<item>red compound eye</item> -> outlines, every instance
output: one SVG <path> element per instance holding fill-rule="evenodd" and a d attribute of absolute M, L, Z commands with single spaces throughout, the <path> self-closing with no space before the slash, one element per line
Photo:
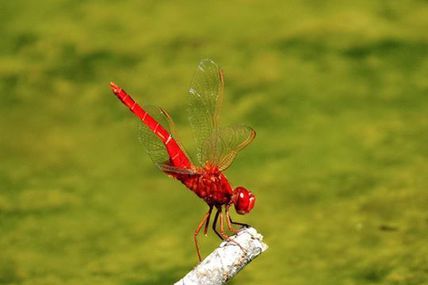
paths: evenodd
<path fill-rule="evenodd" d="M 254 195 L 249 191 L 243 187 L 240 186 L 235 189 L 234 193 L 233 202 L 235 206 L 235 209 L 238 214 L 244 214 L 248 213 L 253 209 L 255 202 L 256 199 Z"/>

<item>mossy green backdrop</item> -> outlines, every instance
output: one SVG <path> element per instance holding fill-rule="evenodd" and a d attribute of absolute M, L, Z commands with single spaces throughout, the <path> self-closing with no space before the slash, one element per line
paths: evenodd
<path fill-rule="evenodd" d="M 226 84 L 222 122 L 227 123 L 244 123 L 255 127 L 258 136 L 251 146 L 244 150 L 226 174 L 233 185 L 245 185 L 257 195 L 256 207 L 250 215 L 238 217 L 240 221 L 252 224 L 264 235 L 270 249 L 241 272 L 231 284 L 428 284 L 428 93 L 428 5 L 426 1 L 232 1 L 57 1 L 1 1 L 0 13 L 0 284 L 172 284 L 198 263 L 191 235 L 207 207 L 194 194 L 156 170 L 137 139 L 137 121 L 109 91 L 108 82 L 114 81 L 131 93 L 139 102 L 160 105 L 171 112 L 185 145 L 191 151 L 193 142 L 185 111 L 187 90 L 195 68 L 201 58 L 212 58 L 224 68 Z M 202 252 L 205 256 L 220 242 L 211 231 L 208 237 L 201 237 Z"/>

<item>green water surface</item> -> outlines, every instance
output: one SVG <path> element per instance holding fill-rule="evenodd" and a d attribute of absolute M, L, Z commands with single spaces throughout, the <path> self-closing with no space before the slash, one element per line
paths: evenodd
<path fill-rule="evenodd" d="M 174 118 L 183 143 L 190 152 L 194 145 L 186 114 L 186 93 L 195 67 L 202 58 L 212 58 L 224 68 L 226 84 L 222 123 L 248 123 L 258 132 L 254 143 L 242 152 L 226 174 L 233 185 L 243 185 L 256 193 L 257 202 L 252 214 L 233 218 L 253 225 L 263 234 L 270 248 L 235 278 L 230 284 L 383 284 L 387 285 L 428 284 L 428 3 L 423 1 L 118 1 L 1 1 L 0 11 L 0 284 L 121 284 L 125 285 L 170 284 L 179 279 L 197 263 L 192 234 L 207 206 L 191 192 L 156 169 L 137 140 L 137 121 L 109 91 L 108 82 L 114 81 L 126 89 L 140 102 L 164 106 Z M 211 231 L 207 237 L 201 237 L 202 253 L 206 255 L 220 243 Z"/>

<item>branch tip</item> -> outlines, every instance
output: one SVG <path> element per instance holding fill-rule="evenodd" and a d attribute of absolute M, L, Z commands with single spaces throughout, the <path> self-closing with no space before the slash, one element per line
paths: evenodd
<path fill-rule="evenodd" d="M 229 281 L 242 269 L 249 263 L 269 247 L 263 242 L 263 236 L 256 231 L 255 229 L 250 227 L 251 228 L 244 228 L 239 232 L 225 241 L 190 272 L 179 281 L 174 284 L 177 285 L 220 285 L 225 284 Z"/>

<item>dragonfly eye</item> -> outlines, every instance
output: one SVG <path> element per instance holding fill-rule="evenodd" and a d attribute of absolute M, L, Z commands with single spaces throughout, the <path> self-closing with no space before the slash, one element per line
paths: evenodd
<path fill-rule="evenodd" d="M 250 212 L 253 208 L 256 200 L 254 195 L 249 191 L 243 187 L 238 186 L 240 187 L 235 188 L 233 199 L 233 204 L 234 202 L 235 209 L 238 214 L 245 214 Z"/>

